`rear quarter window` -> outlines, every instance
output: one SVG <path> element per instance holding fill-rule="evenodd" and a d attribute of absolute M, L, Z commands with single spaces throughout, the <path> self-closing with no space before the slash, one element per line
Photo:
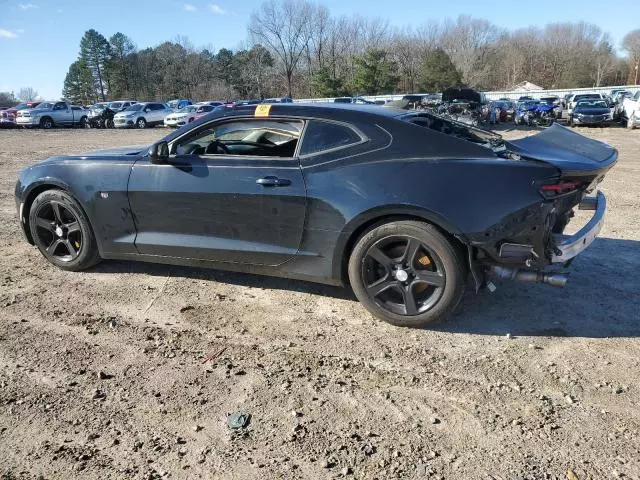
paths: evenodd
<path fill-rule="evenodd" d="M 299 155 L 307 155 L 320 152 L 355 144 L 361 142 L 363 138 L 348 126 L 324 121 L 312 120 L 308 124 L 304 134 L 303 141 Z"/>

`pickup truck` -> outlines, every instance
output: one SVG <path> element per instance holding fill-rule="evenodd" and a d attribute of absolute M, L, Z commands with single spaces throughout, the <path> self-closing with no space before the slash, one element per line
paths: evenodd
<path fill-rule="evenodd" d="M 49 129 L 55 126 L 73 126 L 85 127 L 87 121 L 88 111 L 82 107 L 76 106 L 64 101 L 57 102 L 42 102 L 35 108 L 31 109 L 19 110 L 16 119 L 16 125 L 26 127 L 40 127 L 44 129 Z"/>
<path fill-rule="evenodd" d="M 626 121 L 627 128 L 632 129 L 640 125 L 640 90 L 635 93 L 633 97 L 629 98 L 624 98 L 622 105 L 622 115 Z"/>

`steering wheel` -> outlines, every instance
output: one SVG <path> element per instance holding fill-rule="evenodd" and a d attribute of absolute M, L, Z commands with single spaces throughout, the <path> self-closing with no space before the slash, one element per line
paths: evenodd
<path fill-rule="evenodd" d="M 231 153 L 230 152 L 227 146 L 219 141 L 220 140 L 214 140 L 207 146 L 206 150 L 206 154 L 216 154 L 220 153 L 219 150 L 222 150 L 222 153 L 227 154 Z M 211 151 L 214 150 L 215 148 L 215 151 Z"/>

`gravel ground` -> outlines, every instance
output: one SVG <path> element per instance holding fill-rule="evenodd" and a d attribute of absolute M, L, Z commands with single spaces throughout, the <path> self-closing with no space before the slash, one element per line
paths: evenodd
<path fill-rule="evenodd" d="M 106 262 L 85 273 L 69 273 L 54 268 L 20 238 L 13 195 L 17 172 L 23 167 L 51 155 L 154 141 L 167 131 L 0 131 L 0 478 L 230 478 L 296 478 L 575 479 L 640 478 L 640 275 L 640 130 L 581 128 L 580 133 L 611 143 L 620 150 L 620 160 L 601 186 L 610 201 L 607 223 L 596 243 L 574 263 L 567 288 L 502 284 L 495 293 L 466 294 L 460 314 L 432 330 L 397 329 L 373 318 L 345 290 L 306 283 L 206 270 L 126 262 Z M 250 425 L 237 432 L 227 428 L 227 414 L 238 411 L 251 414 Z"/>

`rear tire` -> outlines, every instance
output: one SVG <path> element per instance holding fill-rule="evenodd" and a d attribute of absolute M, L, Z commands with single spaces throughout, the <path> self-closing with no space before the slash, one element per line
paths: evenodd
<path fill-rule="evenodd" d="M 357 242 L 349 258 L 348 273 L 351 286 L 358 300 L 375 316 L 393 325 L 414 328 L 422 328 L 444 319 L 453 312 L 461 300 L 465 289 L 467 273 L 462 255 L 450 241 L 432 225 L 417 221 L 396 221 L 377 226 L 364 234 Z"/>
<path fill-rule="evenodd" d="M 32 203 L 29 214 L 29 224 L 31 235 L 36 245 L 44 257 L 51 263 L 64 270 L 77 271 L 86 269 L 96 264 L 101 260 L 95 238 L 89 220 L 78 202 L 67 192 L 60 190 L 46 190 L 38 195 Z"/>

